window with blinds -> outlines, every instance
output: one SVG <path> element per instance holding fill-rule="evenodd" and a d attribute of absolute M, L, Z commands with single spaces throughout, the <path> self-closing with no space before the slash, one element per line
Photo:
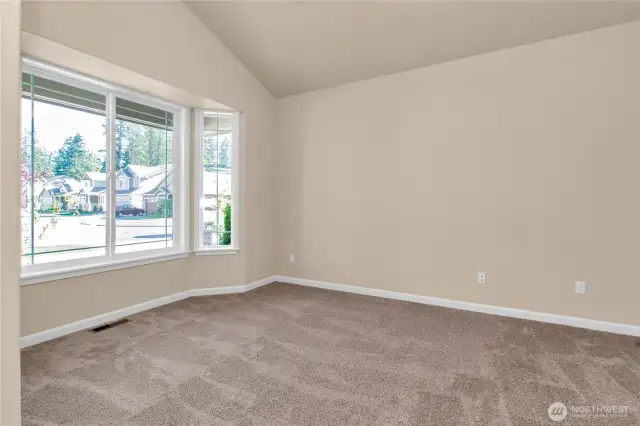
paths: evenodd
<path fill-rule="evenodd" d="M 21 188 L 22 192 L 21 212 L 23 277 L 30 277 L 84 265 L 89 267 L 147 256 L 161 256 L 188 250 L 187 233 L 184 228 L 185 201 L 187 196 L 182 189 L 186 181 L 186 168 L 182 142 L 187 109 L 117 86 L 26 59 L 23 65 L 22 86 Z"/>

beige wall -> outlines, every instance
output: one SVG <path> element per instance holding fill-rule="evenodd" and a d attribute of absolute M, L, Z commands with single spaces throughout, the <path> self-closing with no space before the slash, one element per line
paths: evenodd
<path fill-rule="evenodd" d="M 184 259 L 22 287 L 22 336 L 194 287 L 211 287 L 244 284 L 271 275 L 271 224 L 270 183 L 271 157 L 270 134 L 272 97 L 268 92 L 197 18 L 182 3 L 116 2 L 101 3 L 87 2 L 54 2 L 42 3 L 26 2 L 23 8 L 23 30 L 153 79 L 179 90 L 178 99 L 191 99 L 183 91 L 222 103 L 243 112 L 241 143 L 241 252 L 234 256 L 210 256 Z M 194 108 L 202 105 L 190 104 Z"/>
<path fill-rule="evenodd" d="M 275 101 L 273 129 L 273 261 L 276 274 L 631 324 L 640 324 L 638 265 L 640 254 L 640 119 L 640 58 L 640 22 L 511 49 Z M 576 280 L 588 281 L 588 293 L 582 297 L 572 292 Z M 487 272 L 487 285 L 475 284 L 478 269 Z M 297 255 L 295 264 L 289 264 L 289 252 Z"/>
<path fill-rule="evenodd" d="M 20 314 L 19 283 L 19 248 L 20 244 L 19 225 L 20 220 L 19 211 L 15 207 L 19 201 L 19 141 L 20 57 L 20 1 L 0 1 L 0 175 L 2 182 L 0 189 L 0 370 L 0 425 L 20 425 L 20 391 L 19 318 Z"/>

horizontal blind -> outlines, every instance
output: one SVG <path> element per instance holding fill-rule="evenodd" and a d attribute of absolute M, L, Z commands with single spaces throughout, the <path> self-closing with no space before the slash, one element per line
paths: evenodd
<path fill-rule="evenodd" d="M 116 119 L 141 124 L 162 129 L 172 129 L 174 121 L 173 113 L 168 112 L 161 109 L 156 108 L 120 98 L 116 98 Z"/>
<path fill-rule="evenodd" d="M 44 78 L 30 73 L 22 73 L 22 97 L 30 99 L 33 94 L 33 100 L 101 115 L 106 114 L 106 95 Z M 116 119 L 163 129 L 172 129 L 174 122 L 173 114 L 161 109 L 116 97 Z"/>
<path fill-rule="evenodd" d="M 31 99 L 32 94 L 34 100 L 46 103 L 102 115 L 106 114 L 106 95 L 83 89 L 41 77 L 28 73 L 22 73 L 22 96 L 27 99 Z"/>

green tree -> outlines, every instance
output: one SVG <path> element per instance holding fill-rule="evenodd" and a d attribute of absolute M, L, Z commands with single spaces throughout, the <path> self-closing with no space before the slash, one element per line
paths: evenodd
<path fill-rule="evenodd" d="M 80 180 L 86 172 L 97 171 L 100 169 L 100 162 L 96 155 L 86 149 L 83 137 L 79 133 L 74 136 L 67 138 L 60 149 L 55 156 L 53 172 L 56 176 L 66 175 L 78 180 Z"/>
<path fill-rule="evenodd" d="M 172 163 L 172 132 L 165 132 L 164 130 L 145 126 L 140 126 L 139 132 L 135 132 L 128 146 L 128 160 L 130 164 L 151 166 Z"/>
<path fill-rule="evenodd" d="M 230 168 L 229 159 L 229 138 L 225 136 L 220 142 L 219 146 L 218 167 L 227 169 Z"/>
<path fill-rule="evenodd" d="M 116 120 L 115 131 L 115 161 L 116 171 L 120 170 L 127 167 L 128 163 L 128 155 L 126 155 L 126 150 L 123 149 L 123 145 L 128 138 L 130 131 L 128 124 L 125 122 L 120 120 Z"/>
<path fill-rule="evenodd" d="M 208 137 L 204 139 L 203 156 L 203 164 L 205 171 L 209 172 L 213 172 L 217 167 L 217 148 L 215 140 L 215 137 Z"/>
<path fill-rule="evenodd" d="M 224 229 L 223 233 L 219 236 L 219 245 L 231 245 L 231 204 L 227 203 L 223 209 L 224 219 Z"/>
<path fill-rule="evenodd" d="M 216 140 L 215 136 L 205 138 L 204 143 L 203 155 L 204 159 L 204 167 L 205 171 L 212 172 L 219 168 L 230 168 L 229 160 L 229 141 L 228 137 L 221 138 L 219 146 L 216 146 Z"/>
<path fill-rule="evenodd" d="M 129 148 L 131 140 L 136 130 L 125 121 L 116 120 L 115 129 L 115 166 L 116 172 L 127 167 L 129 163 L 130 157 Z M 104 173 L 106 172 L 106 157 L 101 164 L 100 171 Z"/>

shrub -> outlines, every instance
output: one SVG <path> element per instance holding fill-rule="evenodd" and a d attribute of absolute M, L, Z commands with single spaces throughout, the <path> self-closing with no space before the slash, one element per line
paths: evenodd
<path fill-rule="evenodd" d="M 225 205 L 223 210 L 224 218 L 224 232 L 220 235 L 219 240 L 219 245 L 230 245 L 231 241 L 231 204 L 229 203 Z"/>
<path fill-rule="evenodd" d="M 165 212 L 167 217 L 172 217 L 173 211 L 173 199 L 159 199 L 157 205 L 157 211 L 152 215 L 155 217 L 165 217 Z"/>

